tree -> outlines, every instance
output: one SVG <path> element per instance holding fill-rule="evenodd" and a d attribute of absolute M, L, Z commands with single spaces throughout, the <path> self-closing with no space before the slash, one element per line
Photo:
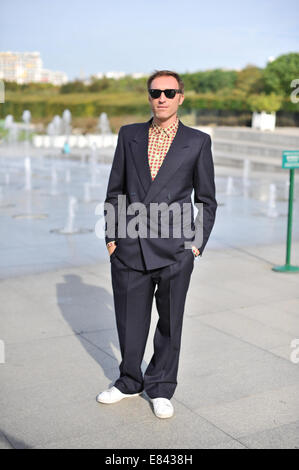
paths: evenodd
<path fill-rule="evenodd" d="M 264 91 L 264 83 L 263 70 L 257 66 L 248 64 L 245 68 L 237 72 L 236 88 L 243 92 L 247 94 L 258 93 Z"/>
<path fill-rule="evenodd" d="M 78 80 L 73 80 L 75 81 L 69 82 L 61 86 L 60 91 L 61 94 L 76 93 L 82 93 L 86 92 L 86 87 L 82 81 Z"/>
<path fill-rule="evenodd" d="M 293 79 L 299 78 L 299 53 L 290 53 L 279 56 L 274 62 L 269 62 L 264 70 L 265 92 L 269 93 L 273 92 L 279 95 L 285 96 L 289 96 L 292 91 L 290 85 Z"/>
<path fill-rule="evenodd" d="M 237 71 L 231 70 L 213 69 L 215 70 L 210 70 L 201 72 L 197 72 L 192 74 L 182 74 L 182 78 L 184 82 L 186 90 L 193 90 L 197 93 L 216 92 L 220 92 L 224 89 L 234 89 L 237 76 Z"/>
<path fill-rule="evenodd" d="M 252 111 L 260 112 L 264 111 L 269 113 L 274 112 L 276 112 L 281 106 L 283 97 L 272 93 L 269 96 L 263 93 L 256 95 L 252 95 L 248 98 L 248 102 L 249 106 Z"/>
<path fill-rule="evenodd" d="M 105 76 L 103 78 L 99 79 L 95 78 L 92 79 L 92 83 L 87 87 L 87 90 L 91 92 L 100 92 L 109 88 L 110 84 L 110 83 L 109 79 Z"/>

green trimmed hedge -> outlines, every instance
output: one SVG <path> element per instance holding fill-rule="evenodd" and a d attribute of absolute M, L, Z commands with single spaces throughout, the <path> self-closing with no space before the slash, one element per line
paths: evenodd
<path fill-rule="evenodd" d="M 55 114 L 61 115 L 65 109 L 69 109 L 74 117 L 98 117 L 100 113 L 105 112 L 110 116 L 120 116 L 128 114 L 147 114 L 150 108 L 145 94 L 128 93 L 90 94 L 73 94 L 48 96 L 30 95 L 9 92 L 6 96 L 6 102 L 0 105 L 0 118 L 4 118 L 7 114 L 12 114 L 15 120 L 21 121 L 23 110 L 29 109 L 33 118 L 37 119 L 42 118 L 47 118 L 52 119 Z M 192 93 L 185 95 L 185 99 L 181 109 L 184 113 L 200 109 L 212 109 L 238 111 L 252 111 L 252 102 L 251 97 L 237 90 L 233 90 L 232 92 L 198 94 Z M 298 104 L 293 103 L 287 98 L 283 98 L 279 110 L 293 112 L 298 112 Z"/>

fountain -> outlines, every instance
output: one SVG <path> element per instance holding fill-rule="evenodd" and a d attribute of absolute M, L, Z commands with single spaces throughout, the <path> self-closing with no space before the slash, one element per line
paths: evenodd
<path fill-rule="evenodd" d="M 90 188 L 90 183 L 86 182 L 88 183 L 84 183 L 84 202 L 89 203 L 91 201 Z"/>
<path fill-rule="evenodd" d="M 14 119 L 12 115 L 8 115 L 5 117 L 4 124 L 4 129 L 7 129 L 8 131 L 8 140 L 10 140 L 10 132 L 14 124 Z"/>
<path fill-rule="evenodd" d="M 250 177 L 251 163 L 249 159 L 245 159 L 244 161 L 243 170 L 243 182 L 244 186 L 248 186 L 250 184 L 249 177 Z"/>
<path fill-rule="evenodd" d="M 67 109 L 63 111 L 62 120 L 62 126 L 63 134 L 66 135 L 67 139 L 67 143 L 69 140 L 69 136 L 71 133 L 71 121 L 72 117 L 71 112 Z"/>
<path fill-rule="evenodd" d="M 51 196 L 56 196 L 58 193 L 57 188 L 57 184 L 58 180 L 56 167 L 55 163 L 52 163 L 51 170 L 51 193 L 50 191 Z"/>
<path fill-rule="evenodd" d="M 14 119 L 12 115 L 8 115 L 5 117 L 4 124 L 4 129 L 8 130 L 7 140 L 9 144 L 10 142 L 11 144 L 12 130 L 14 126 Z"/>
<path fill-rule="evenodd" d="M 94 188 L 96 186 L 97 160 L 97 152 L 96 145 L 94 142 L 91 147 L 90 164 L 91 183 L 91 184 Z"/>
<path fill-rule="evenodd" d="M 54 135 L 57 136 L 61 134 L 62 132 L 62 120 L 60 116 L 59 115 L 55 115 L 52 121 L 54 131 Z"/>
<path fill-rule="evenodd" d="M 60 116 L 59 115 L 55 115 L 52 120 L 47 126 L 47 132 L 46 132 L 48 137 L 46 146 L 53 150 L 54 155 L 56 153 L 54 150 L 55 149 L 56 145 L 56 137 L 60 135 L 61 135 L 62 129 L 62 121 Z"/>
<path fill-rule="evenodd" d="M 91 183 L 90 182 L 86 182 L 83 184 L 84 192 L 83 198 L 82 202 L 86 203 L 90 203 L 97 202 L 98 200 L 98 198 L 94 199 L 92 196 L 92 191 L 93 187 Z M 99 186 L 98 184 L 97 186 Z"/>
<path fill-rule="evenodd" d="M 229 195 L 234 195 L 236 193 L 233 181 L 233 177 L 229 176 L 227 180 L 226 195 L 231 196 Z"/>
<path fill-rule="evenodd" d="M 11 148 L 13 153 L 14 147 L 18 140 L 18 128 L 14 121 L 14 117 L 12 115 L 8 115 L 5 117 L 4 124 L 4 129 L 8 131 L 6 138 L 6 141 L 8 145 L 7 153 L 8 155 L 6 156 L 10 156 L 10 152 Z"/>
<path fill-rule="evenodd" d="M 22 113 L 22 118 L 25 125 L 25 139 L 24 143 L 25 147 L 25 156 L 28 157 L 29 153 L 29 129 L 31 118 L 31 114 L 29 110 L 24 110 L 23 115 Z"/>
<path fill-rule="evenodd" d="M 101 147 L 103 148 L 107 146 L 111 145 L 111 136 L 112 134 L 110 125 L 107 113 L 103 112 L 102 112 L 100 116 L 99 116 L 97 128 L 100 130 L 101 140 Z"/>
<path fill-rule="evenodd" d="M 71 172 L 69 168 L 67 170 L 66 168 L 65 177 L 65 181 L 66 183 L 70 183 L 71 181 Z"/>
<path fill-rule="evenodd" d="M 4 187 L 2 186 L 0 186 L 0 208 L 2 209 L 6 209 L 10 208 L 15 207 L 15 204 L 9 203 L 10 202 L 5 202 L 4 193 Z"/>
<path fill-rule="evenodd" d="M 31 153 L 29 144 L 31 137 L 31 114 L 26 108 L 22 115 L 22 125 L 15 123 L 12 115 L 8 115 L 5 120 L 7 148 L 1 161 L 0 188 L 0 207 L 5 209 L 16 208 L 9 216 L 15 220 L 20 219 L 31 220 L 33 225 L 27 225 L 34 230 L 34 224 L 40 224 L 34 219 L 45 219 L 49 214 L 42 214 L 42 208 L 49 207 L 60 214 L 64 207 L 65 214 L 59 222 L 50 226 L 47 230 L 65 236 L 90 233 L 94 233 L 94 224 L 91 220 L 85 228 L 79 216 L 79 207 L 84 208 L 84 221 L 86 215 L 86 204 L 98 202 L 99 194 L 96 187 L 100 186 L 99 175 L 99 153 L 98 146 L 100 142 L 101 136 L 95 136 L 99 140 L 93 143 L 88 149 L 84 149 L 81 161 L 72 160 L 61 154 L 61 149 L 68 136 L 70 145 L 75 138 L 70 135 L 71 129 L 71 115 L 67 109 L 61 116 L 56 115 L 47 126 L 44 145 L 51 151 L 46 153 L 42 148 L 43 144 L 41 135 L 36 141 L 40 149 L 37 160 Z M 24 136 L 20 145 L 21 153 L 16 147 L 12 148 L 11 144 L 16 141 L 17 131 L 21 129 Z M 17 204 L 7 204 L 6 195 L 12 195 L 13 190 L 16 197 Z M 107 117 L 102 121 L 101 132 L 109 132 L 110 126 L 106 125 L 108 121 Z M 36 188 L 34 183 L 39 180 L 40 188 Z M 45 206 L 43 200 L 40 196 L 46 196 Z M 12 156 L 8 155 L 7 150 L 12 150 Z M 51 196 L 58 196 L 53 203 Z M 37 194 L 33 189 L 42 189 Z M 52 148 L 58 150 L 52 153 Z M 26 148 L 26 155 L 22 154 Z M 90 213 L 89 207 L 87 212 Z M 106 177 L 106 173 L 102 176 Z"/>
<path fill-rule="evenodd" d="M 30 157 L 25 157 L 24 161 L 25 173 L 25 190 L 31 191 L 32 190 L 31 177 L 32 179 L 31 161 Z"/>
<path fill-rule="evenodd" d="M 81 167 L 84 167 L 86 163 L 86 158 L 89 156 L 87 155 L 83 152 L 81 156 L 81 160 L 80 163 Z"/>
<path fill-rule="evenodd" d="M 75 225 L 75 213 L 78 207 L 78 201 L 76 197 L 72 196 L 69 197 L 68 206 L 68 211 L 66 224 L 63 229 L 53 229 L 49 231 L 52 233 L 56 233 L 60 234 L 69 235 L 85 233 L 92 232 L 93 230 L 94 229 L 89 229 L 77 228 Z"/>
<path fill-rule="evenodd" d="M 276 185 L 272 183 L 269 187 L 269 192 L 268 207 L 266 215 L 269 217 L 274 218 L 278 217 L 279 214 L 278 213 L 276 209 Z"/>
<path fill-rule="evenodd" d="M 98 127 L 100 130 L 100 132 L 102 135 L 111 134 L 111 130 L 109 120 L 107 114 L 108 113 L 102 112 L 98 120 Z"/>
<path fill-rule="evenodd" d="M 74 224 L 75 214 L 78 205 L 76 197 L 70 196 L 69 198 L 68 213 L 67 222 L 65 226 L 61 231 L 61 233 L 68 234 L 77 233 L 79 229 L 76 229 Z"/>
<path fill-rule="evenodd" d="M 50 148 L 53 147 L 54 147 L 54 141 L 56 133 L 56 128 L 54 123 L 53 120 L 48 124 L 47 129 L 47 134 L 49 137 L 49 144 Z"/>

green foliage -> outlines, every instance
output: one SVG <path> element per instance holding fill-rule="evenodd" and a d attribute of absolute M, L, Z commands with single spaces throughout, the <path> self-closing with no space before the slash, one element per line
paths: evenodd
<path fill-rule="evenodd" d="M 262 69 L 253 65 L 248 65 L 242 70 L 237 72 L 237 77 L 235 85 L 237 89 L 247 94 L 247 95 L 256 93 L 255 94 L 263 92 L 265 86 L 263 73 Z"/>
<path fill-rule="evenodd" d="M 59 91 L 59 87 L 49 83 L 35 83 L 35 82 L 23 84 L 18 84 L 14 82 L 5 81 L 5 90 L 9 92 L 9 91 L 16 92 L 21 92 L 27 94 L 40 94 L 38 95 L 44 94 L 44 95 L 56 93 Z"/>
<path fill-rule="evenodd" d="M 291 84 L 292 80 L 299 78 L 299 53 L 290 53 L 288 54 L 282 55 L 272 62 L 269 62 L 264 70 L 265 92 L 268 94 L 272 92 L 284 96 L 290 96 L 292 91 Z"/>
<path fill-rule="evenodd" d="M 211 70 L 200 72 L 188 74 L 182 74 L 182 78 L 185 86 L 185 90 L 193 90 L 198 93 L 218 92 L 219 90 L 226 89 L 233 89 L 237 78 L 237 72 L 232 70 L 231 71 L 227 71 L 219 69 L 214 69 L 216 70 Z"/>
<path fill-rule="evenodd" d="M 124 77 L 119 79 L 108 78 L 105 76 L 100 79 L 94 76 L 91 77 L 91 84 L 86 84 L 81 81 L 77 80 L 73 81 L 61 86 L 60 91 L 61 94 L 82 93 L 98 93 L 104 91 L 113 93 L 118 92 L 129 92 L 144 93 L 146 89 L 146 78 L 135 79 L 128 75 Z"/>
<path fill-rule="evenodd" d="M 278 111 L 280 109 L 283 98 L 283 97 L 276 95 L 273 92 L 269 95 L 264 94 L 255 95 L 251 95 L 248 99 L 248 103 L 251 110 L 259 112 L 264 111 L 269 113 Z"/>
<path fill-rule="evenodd" d="M 83 82 L 79 80 L 74 80 L 76 81 L 69 82 L 65 84 L 60 87 L 60 92 L 61 94 L 78 93 L 83 93 L 86 91 L 86 87 Z"/>
<path fill-rule="evenodd" d="M 110 85 L 109 81 L 110 80 L 105 77 L 102 79 L 93 79 L 91 84 L 90 85 L 86 87 L 88 92 L 100 92 L 108 89 Z"/>

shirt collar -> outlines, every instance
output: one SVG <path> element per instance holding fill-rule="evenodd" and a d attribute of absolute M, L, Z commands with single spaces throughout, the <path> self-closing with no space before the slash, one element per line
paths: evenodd
<path fill-rule="evenodd" d="M 178 127 L 179 121 L 178 117 L 177 117 L 175 122 L 169 125 L 168 127 L 164 128 L 163 128 L 155 123 L 153 119 L 151 126 L 156 133 L 160 133 L 164 132 L 169 138 L 171 135 L 176 133 Z"/>

